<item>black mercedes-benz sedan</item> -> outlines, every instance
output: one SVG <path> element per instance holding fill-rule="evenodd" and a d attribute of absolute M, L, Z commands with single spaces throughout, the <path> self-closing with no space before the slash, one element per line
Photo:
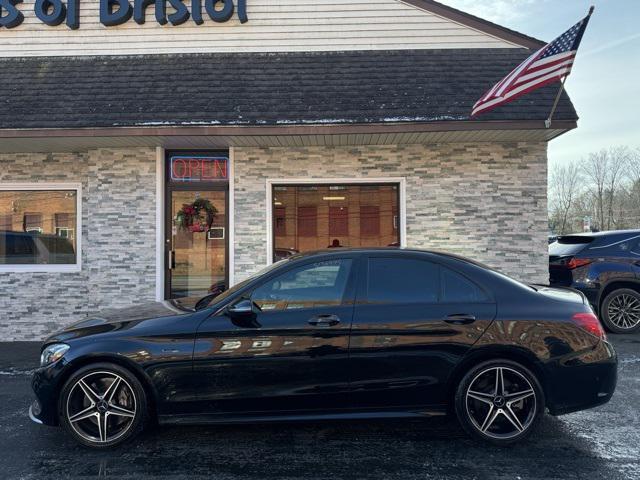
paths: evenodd
<path fill-rule="evenodd" d="M 603 404 L 610 399 L 616 386 L 617 358 L 585 296 L 577 291 L 525 285 L 480 264 L 449 254 L 395 248 L 391 249 L 337 249 L 288 257 L 219 295 L 107 312 L 71 326 L 45 340 L 40 365 L 31 382 L 37 398 L 28 410 L 34 422 L 61 426 L 82 445 L 99 448 L 116 446 L 139 434 L 149 422 L 181 424 L 387 417 L 424 417 L 454 413 L 470 435 L 502 446 L 527 437 L 545 411 L 558 415 Z"/>

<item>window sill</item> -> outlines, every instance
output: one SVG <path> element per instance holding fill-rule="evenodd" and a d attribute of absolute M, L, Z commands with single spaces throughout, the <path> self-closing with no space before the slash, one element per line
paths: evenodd
<path fill-rule="evenodd" d="M 0 273 L 72 273 L 81 271 L 81 265 L 77 264 L 42 265 L 38 264 L 39 265 L 0 265 Z"/>

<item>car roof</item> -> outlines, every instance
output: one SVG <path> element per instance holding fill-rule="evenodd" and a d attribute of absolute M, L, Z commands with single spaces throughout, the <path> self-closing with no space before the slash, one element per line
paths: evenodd
<path fill-rule="evenodd" d="M 558 237 L 599 237 L 623 235 L 629 234 L 630 235 L 640 235 L 640 229 L 631 229 L 627 230 L 616 230 L 593 232 L 584 232 L 561 235 Z"/>
<path fill-rule="evenodd" d="M 328 248 L 299 253 L 288 258 L 288 260 L 292 260 L 301 259 L 314 256 L 351 253 L 376 253 L 385 252 L 398 254 L 400 255 L 404 253 L 409 254 L 414 253 L 429 254 L 452 259 L 468 263 L 486 269 L 494 270 L 491 267 L 469 258 L 453 253 L 436 250 L 423 249 L 403 247 L 340 247 L 338 248 Z"/>

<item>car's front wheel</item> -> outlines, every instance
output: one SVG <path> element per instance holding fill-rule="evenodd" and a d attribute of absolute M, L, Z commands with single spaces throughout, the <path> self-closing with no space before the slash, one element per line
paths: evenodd
<path fill-rule="evenodd" d="M 601 312 L 601 318 L 605 326 L 610 332 L 623 334 L 634 332 L 640 329 L 640 294 L 634 290 L 630 289 L 618 289 L 608 294 L 602 303 Z"/>
<path fill-rule="evenodd" d="M 456 391 L 455 406 L 457 416 L 464 429 L 472 436 L 498 445 L 507 445 L 522 440 L 531 433 L 544 410 L 544 397 L 539 383 L 534 374 L 520 364 L 507 360 L 492 360 L 475 366 L 464 376 Z"/>
<path fill-rule="evenodd" d="M 59 415 L 61 423 L 70 434 L 82 445 L 95 448 L 108 448 L 117 446 L 129 440 L 142 431 L 147 419 L 147 403 L 144 390 L 138 379 L 126 369 L 118 365 L 109 363 L 99 363 L 86 366 L 73 373 L 63 387 L 59 400 Z"/>

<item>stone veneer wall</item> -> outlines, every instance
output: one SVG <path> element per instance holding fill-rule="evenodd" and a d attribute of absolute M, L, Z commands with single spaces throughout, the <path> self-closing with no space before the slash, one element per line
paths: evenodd
<path fill-rule="evenodd" d="M 548 283 L 547 225 L 547 162 L 546 143 L 472 144 L 452 144 L 389 146 L 283 148 L 238 148 L 234 149 L 235 187 L 235 280 L 239 281 L 266 263 L 266 180 L 282 178 L 331 178 L 406 177 L 407 246 L 442 250 L 461 254 L 485 263 L 515 278 L 534 283 Z"/>
<path fill-rule="evenodd" d="M 266 179 L 293 178 L 405 177 L 407 182 L 407 246 L 446 250 L 470 256 L 528 282 L 547 282 L 546 143 L 493 144 L 479 143 L 432 145 L 284 148 L 235 148 L 235 280 L 239 281 L 266 263 Z M 155 299 L 155 151 L 152 147 L 151 148 L 103 149 L 77 153 L 31 154 L 0 154 L 0 182 L 81 182 L 83 186 L 83 271 L 76 273 L 0 273 L 0 340 L 36 340 L 103 307 L 117 307 Z"/>
<path fill-rule="evenodd" d="M 37 340 L 65 325 L 84 318 L 88 313 L 107 306 L 114 307 L 155 300 L 155 168 L 156 154 L 153 148 L 132 148 L 126 149 L 103 149 L 77 153 L 29 154 L 0 154 L 0 183 L 37 182 L 81 182 L 83 187 L 82 212 L 82 271 L 75 273 L 0 273 L 0 341 Z"/>

